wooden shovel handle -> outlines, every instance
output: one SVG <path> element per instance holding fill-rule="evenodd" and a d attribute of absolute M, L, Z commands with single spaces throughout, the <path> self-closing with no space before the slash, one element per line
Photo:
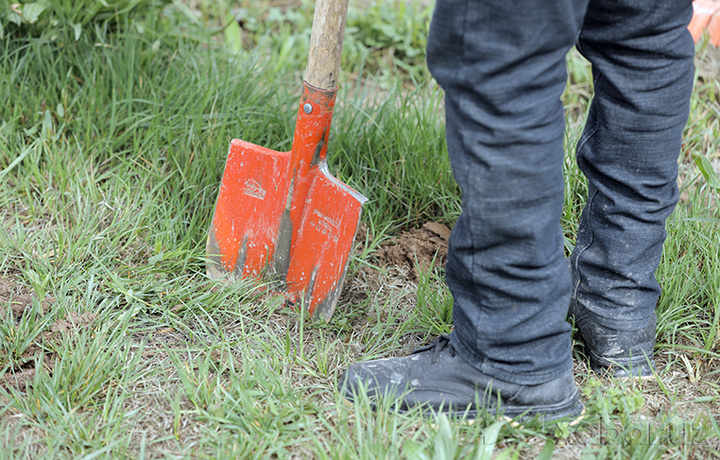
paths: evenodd
<path fill-rule="evenodd" d="M 319 89 L 332 90 L 336 88 L 339 74 L 348 5 L 348 0 L 316 0 L 315 10 L 309 48 L 309 54 L 305 77 L 307 83 Z"/>

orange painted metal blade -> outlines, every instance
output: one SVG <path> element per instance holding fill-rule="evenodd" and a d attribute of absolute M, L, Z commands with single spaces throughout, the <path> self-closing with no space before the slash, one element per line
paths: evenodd
<path fill-rule="evenodd" d="M 208 275 L 212 278 L 217 279 L 229 274 L 239 277 L 252 277 L 265 276 L 267 271 L 271 266 L 277 242 L 279 224 L 286 204 L 290 183 L 287 178 L 290 164 L 290 152 L 278 152 L 234 138 L 231 142 L 211 228 L 208 239 L 207 250 L 212 262 L 208 265 Z"/>
<path fill-rule="evenodd" d="M 318 314 L 327 319 L 331 317 L 335 309 L 347 268 L 354 239 L 360 219 L 361 207 L 368 199 L 329 174 L 325 161 L 321 161 L 311 172 L 312 182 L 305 203 L 302 216 L 293 238 L 288 272 L 286 278 L 291 298 L 302 297 L 311 314 Z"/>
<path fill-rule="evenodd" d="M 359 224 L 361 207 L 367 198 L 329 174 L 325 160 L 336 91 L 321 90 L 305 83 L 299 107 L 292 150 L 288 152 L 279 152 L 240 140 L 232 140 L 207 244 L 207 250 L 211 261 L 208 267 L 208 275 L 213 278 L 261 278 L 270 281 L 275 290 L 288 292 L 291 301 L 301 300 L 311 313 L 319 312 L 327 319 L 333 313 L 345 274 L 355 234 Z"/>

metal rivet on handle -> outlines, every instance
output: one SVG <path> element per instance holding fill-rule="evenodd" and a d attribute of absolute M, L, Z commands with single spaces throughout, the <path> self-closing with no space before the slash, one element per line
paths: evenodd
<path fill-rule="evenodd" d="M 304 103 L 303 109 L 306 114 L 310 114 L 312 111 L 313 107 L 310 103 L 306 103 L 305 105 Z"/>

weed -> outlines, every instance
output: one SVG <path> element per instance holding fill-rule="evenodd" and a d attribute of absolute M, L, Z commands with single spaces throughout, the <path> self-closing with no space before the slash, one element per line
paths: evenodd
<path fill-rule="evenodd" d="M 450 333 L 452 329 L 452 315 L 453 299 L 447 287 L 444 283 L 442 278 L 438 277 L 432 270 L 420 271 L 420 278 L 418 282 L 417 305 L 417 326 L 421 331 L 433 336 Z"/>

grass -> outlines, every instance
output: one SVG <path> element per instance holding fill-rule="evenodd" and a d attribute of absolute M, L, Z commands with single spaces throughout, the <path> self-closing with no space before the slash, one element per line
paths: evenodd
<path fill-rule="evenodd" d="M 160 15 L 89 24 L 77 40 L 73 33 L 20 37 L 7 33 L 0 41 L 0 287 L 9 287 L 0 310 L 0 458 L 287 458 L 595 458 L 719 457 L 720 428 L 715 410 L 720 398 L 720 273 L 718 195 L 692 161 L 693 152 L 716 162 L 719 102 L 719 80 L 699 74 L 681 162 L 682 200 L 668 223 L 669 235 L 658 278 L 665 289 L 658 305 L 658 379 L 631 384 L 596 378 L 578 354 L 575 369 L 588 414 L 580 426 L 516 427 L 488 416 L 473 424 L 459 424 L 440 417 L 428 424 L 417 412 L 371 411 L 367 400 L 348 407 L 335 392 L 335 383 L 343 369 L 356 360 L 403 354 L 450 328 L 451 302 L 439 268 L 428 268 L 412 283 L 401 268 L 380 266 L 372 251 L 399 231 L 431 220 L 451 224 L 459 213 L 459 198 L 445 154 L 441 92 L 418 66 L 416 35 L 429 12 L 419 5 L 404 10 L 374 2 L 371 25 L 354 9 L 348 31 L 353 51 L 347 56 L 329 150 L 330 170 L 371 199 L 364 211 L 365 232 L 352 262 L 339 308 L 327 324 L 285 307 L 281 298 L 257 292 L 251 281 L 223 287 L 205 278 L 205 241 L 230 138 L 237 137 L 281 151 L 290 148 L 309 17 L 278 1 L 266 5 L 194 2 L 195 10 L 176 2 Z M 574 53 L 569 56 L 566 198 L 563 223 L 570 248 L 587 187 L 571 156 L 591 93 L 587 63 Z M 364 35 L 383 33 L 384 20 L 406 24 L 370 48 L 362 48 Z M 699 61 L 711 59 L 711 48 L 700 45 Z M 228 25 L 227 16 L 244 18 L 244 27 Z M 406 47 L 402 53 L 393 50 L 399 39 Z"/>

